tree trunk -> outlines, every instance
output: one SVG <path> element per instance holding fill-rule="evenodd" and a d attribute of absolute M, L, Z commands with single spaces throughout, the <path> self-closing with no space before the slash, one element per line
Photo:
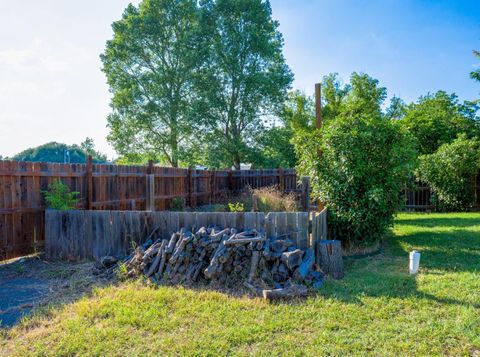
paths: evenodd
<path fill-rule="evenodd" d="M 318 243 L 318 248 L 320 256 L 320 263 L 322 271 L 326 274 L 330 276 L 335 279 L 340 279 L 344 277 L 343 264 L 341 242 L 337 240 L 320 240 Z"/>

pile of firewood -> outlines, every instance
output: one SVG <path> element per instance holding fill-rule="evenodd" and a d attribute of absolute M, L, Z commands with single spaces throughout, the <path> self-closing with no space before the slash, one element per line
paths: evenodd
<path fill-rule="evenodd" d="M 312 249 L 302 250 L 295 246 L 295 242 L 285 236 L 267 240 L 266 233 L 252 229 L 239 232 L 234 228 L 202 227 L 193 231 L 183 228 L 168 239 L 149 240 L 143 245 L 138 247 L 125 262 L 129 276 L 138 276 L 142 274 L 159 284 L 190 284 L 203 280 L 209 280 L 227 287 L 237 286 L 241 284 L 255 294 L 262 295 L 267 299 L 287 298 L 307 295 L 307 286 L 320 287 L 322 282 L 322 275 L 314 264 L 314 253 Z"/>

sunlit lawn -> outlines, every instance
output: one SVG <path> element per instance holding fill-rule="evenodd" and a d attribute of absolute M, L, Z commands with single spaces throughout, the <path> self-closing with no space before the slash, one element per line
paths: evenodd
<path fill-rule="evenodd" d="M 340 281 L 328 281 L 323 289 L 306 300 L 291 303 L 269 304 L 259 299 L 229 297 L 219 292 L 186 290 L 182 288 L 153 288 L 137 282 L 128 283 L 95 291 L 94 295 L 60 308 L 56 308 L 25 320 L 18 326 L 0 335 L 0 355 L 163 355 L 167 354 L 192 355 L 366 355 L 480 355 L 480 214 L 474 213 L 463 214 L 399 214 L 393 232 L 381 254 L 366 258 L 346 260 L 346 277 Z M 417 249 L 422 253 L 420 273 L 416 276 L 408 276 L 408 250 Z"/>

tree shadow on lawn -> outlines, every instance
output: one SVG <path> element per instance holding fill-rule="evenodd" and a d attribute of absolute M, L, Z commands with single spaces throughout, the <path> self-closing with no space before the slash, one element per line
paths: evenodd
<path fill-rule="evenodd" d="M 413 298 L 426 299 L 443 304 L 453 304 L 480 308 L 480 301 L 468 301 L 457 298 L 443 297 L 419 290 L 417 280 L 420 276 L 411 276 L 408 272 L 408 266 L 409 252 L 415 249 L 421 252 L 420 275 L 433 275 L 440 279 L 442 275 L 467 272 L 472 273 L 480 273 L 480 235 L 476 232 L 464 229 L 454 229 L 443 232 L 428 232 L 416 231 L 411 233 L 391 234 L 383 245 L 383 253 L 372 257 L 357 259 L 345 259 L 346 277 L 339 281 L 329 281 L 324 289 L 318 292 L 325 297 L 337 299 L 349 303 L 362 304 L 362 297 L 381 297 L 405 299 Z M 429 217 L 419 223 L 415 220 L 398 220 L 397 225 L 415 224 L 424 227 L 432 226 L 461 227 L 476 225 L 480 224 L 480 217 L 476 219 L 463 219 L 459 223 L 457 219 Z M 452 280 L 448 277 L 443 283 L 451 284 Z M 454 294 L 458 292 L 453 286 L 450 291 Z M 461 284 L 454 281 L 453 284 Z"/>
<path fill-rule="evenodd" d="M 34 312 L 62 306 L 73 302 L 92 293 L 95 288 L 108 286 L 117 283 L 105 277 L 93 274 L 94 262 L 85 263 L 51 262 L 43 260 L 41 255 L 35 255 L 11 260 L 0 264 L 0 329 L 14 326 L 25 316 Z"/>

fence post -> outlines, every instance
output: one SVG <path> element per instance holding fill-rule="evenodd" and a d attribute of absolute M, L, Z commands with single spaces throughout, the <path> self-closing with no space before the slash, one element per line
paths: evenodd
<path fill-rule="evenodd" d="M 252 197 L 252 212 L 258 212 L 258 196 L 255 194 L 253 194 Z"/>
<path fill-rule="evenodd" d="M 310 178 L 306 176 L 301 177 L 302 187 L 302 205 L 305 212 L 309 212 L 310 208 Z"/>
<path fill-rule="evenodd" d="M 148 163 L 147 171 L 147 175 L 153 174 L 153 160 L 149 160 Z"/>
<path fill-rule="evenodd" d="M 213 169 L 210 173 L 210 187 L 209 185 L 210 193 L 210 205 L 214 201 L 216 184 L 216 171 L 214 170 Z"/>
<path fill-rule="evenodd" d="M 280 167 L 278 170 L 279 172 L 279 188 L 281 192 L 284 192 L 285 190 L 285 182 L 284 169 Z"/>
<path fill-rule="evenodd" d="M 85 207 L 87 210 L 91 210 L 92 208 L 93 194 L 93 160 L 91 155 L 89 155 L 87 159 L 86 168 L 86 174 L 85 178 L 86 182 L 86 203 Z"/>
<path fill-rule="evenodd" d="M 228 185 L 230 193 L 233 193 L 234 189 L 234 184 L 233 173 L 231 169 L 228 172 Z"/>
<path fill-rule="evenodd" d="M 192 169 L 190 168 L 188 168 L 187 173 L 187 205 L 192 208 L 193 208 L 193 190 Z"/>

